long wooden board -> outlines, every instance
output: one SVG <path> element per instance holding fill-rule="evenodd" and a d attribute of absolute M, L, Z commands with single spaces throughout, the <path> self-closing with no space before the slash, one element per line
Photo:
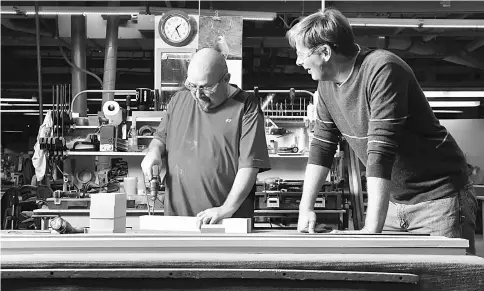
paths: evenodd
<path fill-rule="evenodd" d="M 200 233 L 196 234 L 175 232 L 162 234 L 153 232 L 152 233 L 100 234 L 77 234 L 49 235 L 45 234 L 29 235 L 2 234 L 1 241 L 2 262 L 4 255 L 34 254 L 39 253 L 55 254 L 59 252 L 64 253 L 118 253 L 122 252 L 135 253 L 150 251 L 156 253 L 215 253 L 265 253 L 288 254 L 412 254 L 439 255 L 464 255 L 468 240 L 429 236 L 355 235 L 328 235 L 290 234 L 264 233 L 238 234 L 208 234 Z"/>

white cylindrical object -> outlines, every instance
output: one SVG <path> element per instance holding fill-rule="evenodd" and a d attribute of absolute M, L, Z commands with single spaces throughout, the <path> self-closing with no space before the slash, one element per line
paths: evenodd
<path fill-rule="evenodd" d="M 137 195 L 138 193 L 138 181 L 137 177 L 125 177 L 124 180 L 124 188 L 125 192 L 128 196 L 131 195 Z"/>
<path fill-rule="evenodd" d="M 105 116 L 110 122 L 110 124 L 112 124 L 116 126 L 122 123 L 122 110 L 118 103 L 115 101 L 107 101 L 103 106 L 103 112 Z"/>
<path fill-rule="evenodd" d="M 299 152 L 301 152 L 305 153 L 306 151 L 308 140 L 307 129 L 305 128 L 301 128 L 299 134 L 298 140 L 298 144 Z"/>

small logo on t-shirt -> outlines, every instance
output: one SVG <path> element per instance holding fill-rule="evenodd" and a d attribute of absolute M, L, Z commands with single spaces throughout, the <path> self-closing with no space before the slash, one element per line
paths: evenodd
<path fill-rule="evenodd" d="M 231 119 L 225 119 L 227 120 L 224 122 L 229 123 L 233 120 Z"/>

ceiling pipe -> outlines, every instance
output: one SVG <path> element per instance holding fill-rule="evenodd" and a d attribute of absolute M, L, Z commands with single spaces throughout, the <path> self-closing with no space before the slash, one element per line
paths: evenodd
<path fill-rule="evenodd" d="M 36 35 L 36 28 L 31 26 L 30 24 L 26 24 L 22 22 L 23 19 L 19 21 L 14 20 L 6 18 L 2 18 L 1 20 L 1 24 L 5 27 L 12 30 Z M 52 33 L 39 29 L 39 33 L 41 36 L 45 36 L 52 37 Z"/>
<path fill-rule="evenodd" d="M 73 63 L 79 68 L 85 70 L 86 68 L 86 41 L 87 37 L 86 30 L 86 17 L 81 15 L 73 15 L 71 18 L 71 39 L 72 47 L 71 51 Z M 86 73 L 76 68 L 71 68 L 72 80 L 72 95 L 71 97 L 78 93 L 87 89 Z M 82 94 L 73 105 L 74 112 L 78 112 L 80 117 L 87 117 L 87 94 Z"/>
<path fill-rule="evenodd" d="M 39 124 L 43 124 L 43 115 L 41 114 L 43 111 L 43 106 L 42 85 L 42 76 L 41 65 L 40 44 L 40 17 L 38 13 L 38 7 L 37 3 L 35 7 L 36 13 L 35 17 L 36 29 L 36 42 L 37 60 L 37 64 L 38 86 L 38 90 L 39 112 Z"/>
<path fill-rule="evenodd" d="M 103 85 L 103 89 L 108 90 L 114 90 L 116 81 L 116 73 L 118 41 L 119 16 L 108 16 L 107 20 L 106 33 L 105 61 L 104 66 Z M 105 102 L 114 100 L 114 93 L 102 93 L 102 106 Z"/>

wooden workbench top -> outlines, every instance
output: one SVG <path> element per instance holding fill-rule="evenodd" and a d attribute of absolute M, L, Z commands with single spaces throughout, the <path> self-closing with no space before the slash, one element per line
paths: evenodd
<path fill-rule="evenodd" d="M 54 234 L 38 231 L 2 231 L 1 244 L 2 255 L 39 252 L 54 253 L 58 252 L 81 253 L 99 252 L 110 253 L 115 253 L 120 251 L 137 253 L 149 251 L 154 253 L 185 252 L 211 253 L 215 252 L 230 253 L 253 253 L 306 254 L 360 253 L 381 254 L 431 254 L 460 255 L 465 254 L 465 248 L 469 246 L 467 240 L 428 236 L 388 234 L 355 235 L 335 234 L 303 234 L 293 230 L 258 230 L 248 234 L 239 234 L 179 232 L 133 231 L 121 234 Z"/>
<path fill-rule="evenodd" d="M 461 288 L 457 290 L 477 290 L 484 285 L 484 258 L 465 255 L 467 240 L 427 236 L 413 236 L 398 234 L 352 235 L 306 234 L 284 230 L 267 230 L 244 234 L 164 233 L 153 231 L 133 231 L 123 234 L 53 234 L 37 231 L 2 231 L 0 240 L 1 244 L 2 286 L 5 282 L 18 290 L 72 290 L 51 287 L 68 285 L 76 290 L 92 290 L 96 284 L 99 290 L 133 290 L 139 288 L 140 280 L 144 280 L 143 287 L 150 282 L 154 285 L 146 290 L 156 290 L 176 279 L 176 288 L 183 289 L 189 280 L 195 278 L 194 287 L 212 282 L 214 278 L 213 285 L 203 290 L 214 290 L 225 278 L 229 284 L 239 284 L 246 286 L 255 280 L 271 279 L 265 283 L 284 279 L 280 286 L 269 290 L 281 290 L 295 282 L 294 289 L 301 288 L 315 280 L 313 291 L 333 281 L 357 281 L 343 290 L 353 290 L 348 287 L 362 286 L 360 281 L 387 284 L 402 283 L 406 285 L 399 289 L 386 285 L 379 288 L 372 284 L 361 290 L 453 290 L 471 284 L 471 289 Z M 262 282 L 258 282 L 255 290 L 261 290 Z M 29 285 L 23 289 L 18 289 L 23 283 Z M 121 280 L 118 287 L 111 285 Z M 228 284 L 222 290 L 230 290 Z"/>

